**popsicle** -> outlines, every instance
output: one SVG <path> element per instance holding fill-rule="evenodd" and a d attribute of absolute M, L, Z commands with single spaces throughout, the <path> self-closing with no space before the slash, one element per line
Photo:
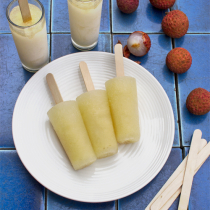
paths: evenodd
<path fill-rule="evenodd" d="M 77 97 L 76 101 L 78 102 L 79 108 L 82 116 L 89 136 L 94 150 L 97 158 L 102 158 L 110 156 L 116 154 L 118 150 L 118 146 L 115 135 L 112 121 L 110 111 L 106 90 L 95 90 L 86 62 L 80 62 L 80 67 L 86 86 L 88 92 L 84 93 L 78 97 Z"/>
<path fill-rule="evenodd" d="M 64 102 L 58 88 L 54 78 L 52 74 L 48 74 L 46 77 L 47 81 L 56 104 L 56 105 L 49 110 L 47 114 L 54 129 L 68 157 L 74 169 L 77 170 L 81 169 L 91 164 L 97 160 L 96 156 L 93 149 L 87 132 L 77 103 L 76 101 L 68 101 Z"/>
<path fill-rule="evenodd" d="M 136 82 L 135 78 L 128 76 L 124 76 L 124 66 L 123 61 L 122 44 L 115 44 L 115 55 L 116 71 L 117 77 L 109 80 L 105 84 L 107 93 L 113 122 L 117 141 L 119 143 L 132 143 L 137 142 L 140 138 L 140 132 L 139 119 L 138 106 L 137 91 Z"/>

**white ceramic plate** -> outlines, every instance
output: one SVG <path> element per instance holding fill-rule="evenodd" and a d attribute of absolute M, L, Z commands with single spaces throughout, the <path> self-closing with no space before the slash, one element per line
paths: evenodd
<path fill-rule="evenodd" d="M 73 100 L 79 95 L 86 91 L 79 67 L 79 62 L 83 61 L 87 62 L 96 89 L 105 89 L 104 83 L 109 79 L 115 77 L 115 69 L 114 54 L 99 52 L 83 52 L 69 55 L 60 58 L 50 63 L 40 70 L 30 79 L 21 92 L 16 103 L 13 115 L 12 129 L 16 149 L 23 164 L 34 178 L 48 189 L 64 197 L 78 201 L 89 202 L 102 202 L 114 200 L 130 195 L 143 187 L 153 179 L 161 169 L 165 163 L 170 153 L 172 147 L 174 136 L 174 118 L 172 108 L 169 100 L 164 90 L 157 80 L 145 69 L 139 65 L 128 59 L 124 58 L 125 74 L 136 78 L 137 83 L 141 136 L 140 141 L 134 144 L 123 145 L 119 145 L 119 152 L 114 156 L 98 160 L 93 164 L 84 169 L 78 171 L 74 171 L 48 119 L 47 112 L 54 104 L 53 100 L 45 79 L 47 73 L 53 73 L 64 100 Z"/>

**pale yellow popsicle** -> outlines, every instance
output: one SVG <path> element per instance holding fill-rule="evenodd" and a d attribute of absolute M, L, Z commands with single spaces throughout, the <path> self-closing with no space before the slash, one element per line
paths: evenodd
<path fill-rule="evenodd" d="M 94 150 L 97 157 L 98 158 L 102 158 L 116 154 L 118 150 L 118 147 L 115 135 L 112 121 L 110 111 L 107 95 L 106 91 L 104 90 L 91 90 L 91 91 L 84 93 L 81 95 L 76 99 L 78 103 L 80 111 L 82 116 L 89 136 Z"/>
<path fill-rule="evenodd" d="M 97 159 L 93 149 L 87 132 L 77 103 L 76 101 L 65 101 L 67 102 L 62 102 L 56 105 L 47 112 L 48 116 L 52 125 L 68 157 L 71 162 L 74 169 L 77 170 L 81 169 L 93 163 Z"/>
<path fill-rule="evenodd" d="M 139 116 L 138 109 L 137 91 L 136 82 L 135 78 L 127 76 L 123 76 L 121 77 L 117 77 L 113 79 L 109 80 L 105 83 L 106 88 L 111 112 L 113 122 L 116 136 L 118 144 L 119 143 L 132 143 L 137 142 L 140 138 Z"/>

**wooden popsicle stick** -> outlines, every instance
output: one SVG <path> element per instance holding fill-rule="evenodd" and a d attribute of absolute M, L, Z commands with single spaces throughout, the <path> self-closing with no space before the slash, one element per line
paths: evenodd
<path fill-rule="evenodd" d="M 18 0 L 19 5 L 23 21 L 24 22 L 30 21 L 32 19 L 28 3 L 28 0 Z"/>
<path fill-rule="evenodd" d="M 63 99 L 60 92 L 56 82 L 54 78 L 53 74 L 49 73 L 46 75 L 46 79 L 52 95 L 54 100 L 56 104 L 63 102 Z"/>
<path fill-rule="evenodd" d="M 199 139 L 201 139 L 202 132 L 198 129 L 197 128 L 194 132 L 191 144 L 186 168 L 184 178 L 179 204 L 178 210 L 187 210 L 188 207 L 191 190 L 193 180 L 194 172 L 196 168 L 197 154 L 198 153 Z"/>
<path fill-rule="evenodd" d="M 116 73 L 117 77 L 124 76 L 124 67 L 123 56 L 123 52 L 122 45 L 120 44 L 116 44 L 115 47 L 115 57 Z"/>
<path fill-rule="evenodd" d="M 168 210 L 179 195 L 181 192 L 181 186 L 172 196 L 165 204 L 164 206 L 159 209 L 161 210 Z"/>
<path fill-rule="evenodd" d="M 196 164 L 196 168 L 195 173 L 196 175 L 197 172 L 206 160 L 210 155 L 210 141 L 202 150 L 199 154 L 198 157 Z"/>
<path fill-rule="evenodd" d="M 153 204 L 151 207 L 151 210 L 159 210 L 171 197 L 172 195 L 173 197 L 174 192 L 178 191 L 183 182 L 184 174 L 184 172 L 183 172 L 179 174 L 176 178 L 170 185 L 159 197 Z"/>
<path fill-rule="evenodd" d="M 187 155 L 185 158 L 180 164 L 171 176 L 160 190 L 149 204 L 146 208 L 145 210 L 150 210 L 152 205 L 153 205 L 155 201 L 159 198 L 162 194 L 173 182 L 178 176 L 180 173 L 184 173 L 184 169 L 185 170 L 188 157 Z M 204 148 L 207 143 L 208 142 L 204 139 L 201 139 L 200 142 L 199 151 L 200 151 Z"/>
<path fill-rule="evenodd" d="M 86 86 L 87 91 L 95 90 L 90 74 L 87 64 L 83 61 L 81 61 L 79 65 L 80 67 L 81 72 Z"/>
<path fill-rule="evenodd" d="M 194 176 L 206 160 L 210 155 L 210 142 L 201 150 L 203 151 L 199 152 L 197 161 L 196 165 L 196 169 L 194 173 Z M 181 192 L 182 187 L 180 185 L 180 187 L 163 206 L 163 207 L 159 209 L 162 210 L 168 210 L 169 208 L 173 203 L 179 195 Z"/>
<path fill-rule="evenodd" d="M 183 162 L 185 162 L 185 166 L 180 173 L 180 170 L 179 173 L 176 177 L 165 190 L 161 194 L 151 206 L 151 210 L 159 210 L 170 198 L 179 188 L 182 185 L 184 178 L 185 171 L 187 164 L 189 156 L 187 156 Z M 192 144 L 196 145 L 197 145 L 197 146 L 199 150 L 199 143 L 203 141 L 198 138 L 201 137 L 201 132 L 200 130 L 196 130 L 194 133 L 191 145 L 192 147 Z M 193 141 L 196 137 L 197 138 L 196 143 L 197 144 L 194 144 Z M 197 156 L 198 152 L 197 152 L 195 156 Z M 194 174 L 195 173 L 192 173 L 192 177 Z M 199 131 L 200 131 L 200 137 L 199 135 Z M 196 136 L 195 134 L 197 134 L 197 137 Z M 177 172 L 178 170 L 174 171 Z M 205 142 L 207 143 L 206 140 Z M 197 143 L 198 140 L 198 144 Z"/>

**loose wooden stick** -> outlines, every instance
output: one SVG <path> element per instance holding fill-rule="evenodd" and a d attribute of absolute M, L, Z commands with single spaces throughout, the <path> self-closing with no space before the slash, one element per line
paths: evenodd
<path fill-rule="evenodd" d="M 120 44 L 116 44 L 115 47 L 115 57 L 116 73 L 117 77 L 124 76 L 124 69 L 123 54 L 122 45 Z"/>
<path fill-rule="evenodd" d="M 179 195 L 181 192 L 181 186 L 172 196 L 165 204 L 162 208 L 159 209 L 161 210 L 168 210 Z"/>
<path fill-rule="evenodd" d="M 79 63 L 81 64 L 79 64 L 82 75 L 86 86 L 87 91 L 95 90 L 90 74 L 87 64 L 83 61 L 81 62 Z"/>
<path fill-rule="evenodd" d="M 170 186 L 180 173 L 184 173 L 184 169 L 185 170 L 188 157 L 187 155 L 185 158 L 174 172 L 165 184 L 157 194 L 146 208 L 145 210 L 150 210 L 151 208 L 151 207 L 158 198 L 160 199 L 160 197 L 165 190 L 169 187 L 170 187 Z M 201 151 L 203 147 L 204 148 L 207 143 L 208 142 L 204 139 L 201 139 L 200 145 L 199 147 L 199 151 Z M 200 158 L 200 154 L 199 152 L 199 156 Z M 172 193 L 171 197 L 173 195 Z M 177 197 L 179 195 L 178 193 Z"/>
<path fill-rule="evenodd" d="M 152 203 L 151 210 L 159 210 L 170 198 L 179 188 L 182 184 L 184 179 L 184 172 L 186 167 L 182 170 L 182 171 L 170 184 L 170 186 L 165 189 L 165 190 L 153 204 Z M 198 141 L 200 142 L 199 136 L 198 136 L 196 141 Z M 199 143 L 196 142 L 196 145 L 199 147 Z M 186 162 L 186 166 L 188 161 L 189 159 L 189 155 L 188 158 Z M 191 145 L 192 147 L 193 143 L 195 146 L 195 143 L 192 142 Z M 197 156 L 198 151 L 196 154 L 194 153 L 195 156 Z M 196 136 L 193 136 L 193 140 L 195 137 Z M 195 173 L 192 173 L 192 177 L 194 174 Z M 197 134 L 197 132 L 193 132 L 196 134 Z"/>
<path fill-rule="evenodd" d="M 198 157 L 196 165 L 196 169 L 194 173 L 194 176 L 200 168 L 209 156 L 210 154 L 210 141 L 202 150 L 199 154 Z M 182 190 L 181 185 L 180 187 L 167 202 L 162 208 L 159 209 L 162 210 L 168 210 L 169 208 L 173 203 L 179 195 L 181 192 L 181 188 Z"/>
<path fill-rule="evenodd" d="M 24 22 L 30 21 L 32 19 L 31 17 L 30 8 L 29 10 L 28 0 L 18 0 L 19 5 L 23 21 Z"/>
<path fill-rule="evenodd" d="M 198 129 L 194 131 L 189 153 L 188 158 L 187 164 L 185 172 L 183 184 L 181 194 L 178 210 L 187 210 L 188 207 L 191 190 L 193 180 L 194 172 L 196 168 L 197 155 L 198 151 L 199 141 L 201 138 L 202 132 Z"/>
<path fill-rule="evenodd" d="M 56 104 L 61 103 L 59 102 L 63 102 L 63 99 L 60 92 L 56 82 L 53 75 L 54 74 L 48 73 L 46 77 L 47 82 L 51 92 L 54 100 Z"/>
<path fill-rule="evenodd" d="M 167 204 L 167 202 L 174 193 L 174 192 L 178 191 L 180 186 L 182 186 L 184 175 L 184 170 L 183 172 L 179 174 L 176 178 L 170 185 L 159 197 L 153 204 L 151 207 L 151 210 L 159 210 L 166 202 Z"/>

